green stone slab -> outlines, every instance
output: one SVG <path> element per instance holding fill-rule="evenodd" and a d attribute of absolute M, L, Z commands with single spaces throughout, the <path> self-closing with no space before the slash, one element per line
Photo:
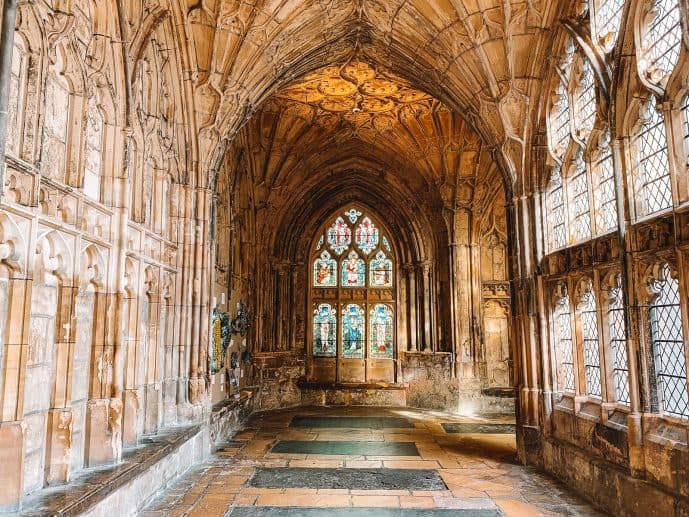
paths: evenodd
<path fill-rule="evenodd" d="M 408 490 L 427 491 L 446 490 L 447 488 L 443 480 L 435 470 L 425 469 L 369 469 L 347 468 L 289 468 L 283 467 L 269 468 L 257 468 L 249 482 L 249 486 L 261 488 L 298 488 L 331 489 L 376 490 Z"/>
<path fill-rule="evenodd" d="M 515 434 L 516 428 L 514 424 L 499 424 L 477 423 L 441 423 L 446 433 L 455 434 Z"/>
<path fill-rule="evenodd" d="M 331 517 L 440 517 L 448 516 L 471 517 L 498 517 L 502 514 L 498 510 L 484 509 L 411 509 L 389 508 L 326 508 L 280 507 L 254 507 L 241 506 L 233 508 L 229 515 L 236 517 L 322 517 L 326 516 Z"/>
<path fill-rule="evenodd" d="M 400 417 L 347 417 L 295 416 L 290 423 L 290 427 L 309 428 L 359 428 L 372 429 L 395 428 L 410 428 L 414 427 L 407 419 Z"/>
<path fill-rule="evenodd" d="M 279 441 L 272 447 L 271 452 L 276 453 L 305 454 L 336 455 L 369 456 L 419 456 L 419 453 L 414 442 L 391 442 L 369 441 L 290 441 L 287 440 L 283 441 Z"/>

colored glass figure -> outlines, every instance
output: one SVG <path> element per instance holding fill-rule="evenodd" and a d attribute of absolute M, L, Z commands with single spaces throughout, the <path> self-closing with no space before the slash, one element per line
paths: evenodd
<path fill-rule="evenodd" d="M 359 211 L 354 208 L 352 208 L 346 212 L 345 213 L 352 224 L 356 223 L 358 217 L 362 215 L 360 211 Z"/>
<path fill-rule="evenodd" d="M 370 286 L 375 287 L 392 287 L 392 261 L 386 257 L 386 255 L 381 251 L 379 251 L 371 262 L 370 269 Z"/>
<path fill-rule="evenodd" d="M 328 230 L 327 236 L 329 245 L 334 252 L 338 255 L 342 254 L 351 244 L 351 230 L 342 218 L 343 217 L 338 217 L 333 225 Z"/>
<path fill-rule="evenodd" d="M 325 249 L 320 256 L 314 262 L 313 270 L 314 278 L 314 286 L 319 287 L 337 287 L 337 264 L 335 260 L 331 258 L 330 254 Z"/>
<path fill-rule="evenodd" d="M 336 357 L 336 311 L 328 304 L 321 304 L 314 310 L 313 327 L 313 355 L 317 357 Z"/>
<path fill-rule="evenodd" d="M 351 251 L 347 257 L 342 263 L 341 285 L 344 287 L 361 287 L 365 286 L 365 263 L 363 259 L 361 259 L 355 251 Z"/>
<path fill-rule="evenodd" d="M 369 218 L 365 217 L 357 228 L 355 235 L 356 242 L 360 249 L 366 254 L 368 254 L 377 247 L 379 238 L 379 231 L 373 224 Z"/>
<path fill-rule="evenodd" d="M 318 242 L 316 249 L 317 251 L 321 249 L 323 245 L 324 241 L 324 237 L 322 234 Z"/>
<path fill-rule="evenodd" d="M 382 304 L 378 304 L 371 310 L 370 323 L 370 356 L 376 358 L 392 358 L 393 350 L 393 311 L 389 306 Z"/>
<path fill-rule="evenodd" d="M 349 358 L 363 358 L 363 347 L 365 336 L 365 322 L 364 311 L 358 304 L 348 304 L 343 311 L 342 340 L 342 356 Z"/>
<path fill-rule="evenodd" d="M 388 252 L 391 252 L 391 247 L 386 237 L 384 236 L 383 235 L 382 241 L 383 245 Z"/>

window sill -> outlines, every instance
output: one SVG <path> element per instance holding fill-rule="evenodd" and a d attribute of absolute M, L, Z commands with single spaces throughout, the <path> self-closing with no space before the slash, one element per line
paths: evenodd
<path fill-rule="evenodd" d="M 655 414 L 649 414 L 647 413 L 642 416 L 643 421 L 644 437 L 645 439 L 663 446 L 685 451 L 689 451 L 689 421 L 667 415 Z"/>

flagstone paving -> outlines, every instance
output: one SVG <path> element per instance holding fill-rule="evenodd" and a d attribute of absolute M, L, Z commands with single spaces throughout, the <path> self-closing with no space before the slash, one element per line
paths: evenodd
<path fill-rule="evenodd" d="M 244 428 L 202 465 L 194 468 L 148 506 L 142 514 L 146 517 L 178 516 L 295 517 L 351 517 L 356 516 L 441 517 L 447 515 L 484 517 L 503 516 L 602 516 L 563 484 L 516 462 L 515 434 L 496 434 L 485 424 L 510 423 L 504 416 L 490 421 L 482 418 L 458 417 L 420 410 L 347 407 L 343 408 L 298 408 L 254 415 Z M 320 455 L 304 448 L 294 452 L 277 452 L 274 445 L 288 441 L 305 443 L 340 442 L 342 448 L 353 447 L 348 454 L 341 454 L 344 449 Z M 446 432 L 442 424 L 482 424 L 464 429 L 477 432 L 456 434 Z M 405 443 L 415 445 L 416 455 L 389 455 L 391 445 L 406 447 Z M 395 427 L 386 427 L 380 418 L 404 419 L 409 427 L 398 421 Z M 366 443 L 357 450 L 352 442 Z M 368 428 L 362 423 L 371 418 Z M 425 478 L 432 486 L 422 484 Z"/>

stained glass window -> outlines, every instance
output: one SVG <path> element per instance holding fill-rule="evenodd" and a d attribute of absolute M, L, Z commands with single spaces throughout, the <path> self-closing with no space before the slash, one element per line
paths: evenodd
<path fill-rule="evenodd" d="M 342 217 L 338 217 L 328 231 L 328 243 L 330 247 L 337 255 L 341 255 L 351 244 L 351 230 Z"/>
<path fill-rule="evenodd" d="M 341 285 L 345 287 L 365 287 L 366 269 L 364 260 L 360 258 L 356 252 L 353 249 L 348 255 L 345 261 L 342 262 L 342 270 Z"/>
<path fill-rule="evenodd" d="M 671 415 L 689 419 L 689 397 L 687 385 L 687 372 L 680 305 L 678 280 L 672 277 L 669 265 L 665 264 L 661 268 L 659 277 L 653 286 L 658 294 L 652 304 L 649 311 L 654 358 L 654 366 L 658 385 L 660 404 L 663 411 Z"/>
<path fill-rule="evenodd" d="M 320 357 L 336 357 L 336 339 L 337 321 L 336 312 L 330 304 L 321 304 L 314 310 L 313 325 L 313 355 Z"/>
<path fill-rule="evenodd" d="M 580 307 L 580 314 L 582 330 L 584 365 L 587 394 L 599 397 L 601 396 L 601 378 L 599 340 L 597 320 L 597 313 L 595 295 L 590 288 L 582 294 L 582 303 Z"/>
<path fill-rule="evenodd" d="M 626 0 L 598 0 L 595 4 L 595 18 L 596 36 L 600 45 L 605 52 L 610 52 L 614 46 L 619 32 L 623 9 Z"/>
<path fill-rule="evenodd" d="M 635 140 L 637 151 L 637 166 L 635 176 L 635 191 L 638 198 L 639 215 L 646 215 L 654 213 L 672 206 L 672 195 L 670 183 L 667 141 L 664 116 L 661 111 L 657 109 L 655 96 L 650 95 L 645 108 L 645 120 Z"/>
<path fill-rule="evenodd" d="M 379 235 L 379 231 L 373 224 L 369 218 L 365 217 L 356 229 L 355 237 L 357 245 L 363 252 L 363 253 L 367 255 L 378 246 Z"/>
<path fill-rule="evenodd" d="M 573 347 L 571 321 L 569 296 L 565 293 L 558 301 L 556 328 L 560 370 L 559 375 L 559 380 L 561 388 L 567 391 L 574 391 L 574 370 Z"/>
<path fill-rule="evenodd" d="M 310 299 L 313 306 L 312 354 L 313 358 L 333 357 L 349 359 L 364 358 L 391 359 L 394 354 L 394 330 L 396 294 L 393 290 L 395 283 L 395 266 L 394 253 L 390 238 L 381 222 L 363 209 L 349 206 L 342 209 L 327 219 L 315 237 L 311 257 L 311 284 Z M 336 310 L 341 313 L 335 318 Z"/>
<path fill-rule="evenodd" d="M 382 304 L 377 304 L 372 309 L 370 315 L 370 356 L 376 358 L 392 358 L 393 354 L 393 311 L 389 306 Z"/>
<path fill-rule="evenodd" d="M 630 401 L 628 371 L 628 361 L 626 343 L 626 327 L 623 302 L 622 290 L 619 284 L 622 282 L 618 276 L 617 280 L 618 286 L 611 289 L 609 293 L 610 301 L 608 308 L 607 315 L 609 334 L 613 363 L 613 378 L 615 399 L 617 402 L 629 405 Z"/>
<path fill-rule="evenodd" d="M 363 358 L 363 349 L 365 338 L 365 321 L 363 308 L 357 304 L 347 304 L 342 312 L 342 356 L 348 358 Z"/>
<path fill-rule="evenodd" d="M 318 258 L 314 262 L 313 272 L 314 278 L 314 286 L 321 287 L 333 287 L 337 286 L 337 263 L 325 249 Z"/>
<path fill-rule="evenodd" d="M 648 81 L 663 87 L 674 70 L 679 58 L 682 33 L 680 25 L 680 17 L 679 2 L 675 0 L 652 0 L 650 9 L 642 19 L 645 24 L 642 31 L 643 37 L 641 44 L 641 49 L 637 58 L 640 69 Z"/>
<path fill-rule="evenodd" d="M 369 282 L 371 287 L 392 287 L 392 261 L 388 259 L 383 251 L 379 251 L 371 262 L 370 265 L 370 278 Z"/>

